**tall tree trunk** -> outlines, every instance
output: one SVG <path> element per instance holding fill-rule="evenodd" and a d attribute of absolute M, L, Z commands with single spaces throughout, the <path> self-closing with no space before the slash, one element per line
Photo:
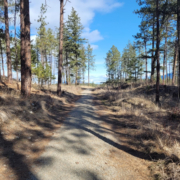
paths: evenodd
<path fill-rule="evenodd" d="M 89 78 L 90 71 L 89 73 L 90 69 L 89 65 L 90 67 L 89 62 L 88 60 L 88 87 L 90 82 L 90 76 Z"/>
<path fill-rule="evenodd" d="M 163 84 L 165 84 L 165 68 L 166 64 L 167 50 L 167 26 L 165 27 L 166 31 L 165 42 L 164 53 L 163 66 Z M 166 78 L 167 78 L 167 77 L 166 76 Z"/>
<path fill-rule="evenodd" d="M 63 20 L 64 10 L 63 12 L 64 4 L 64 0 L 60 0 L 60 35 L 59 42 L 60 40 L 59 45 L 59 56 L 58 71 L 58 80 L 57 91 L 57 95 L 60 96 L 61 96 L 61 92 L 62 92 L 61 88 L 62 80 L 62 70 L 63 54 Z"/>
<path fill-rule="evenodd" d="M 11 83 L 12 77 L 12 71 L 11 60 L 10 45 L 10 41 L 9 30 L 9 26 L 8 11 L 8 1 L 6 0 L 4 0 L 4 10 L 5 26 L 5 31 L 6 43 L 6 47 L 7 63 L 8 78 L 8 82 Z"/>
<path fill-rule="evenodd" d="M 54 57 L 53 71 L 55 73 L 53 74 L 55 77 L 56 71 L 56 62 Z M 54 79 L 54 84 L 56 84 L 56 79 Z"/>
<path fill-rule="evenodd" d="M 20 52 L 21 60 L 21 93 L 24 94 L 25 94 L 25 80 L 26 82 L 25 75 L 25 35 L 24 26 L 25 28 L 24 19 L 24 0 L 21 0 L 20 3 L 20 14 L 21 30 L 21 54 Z"/>
<path fill-rule="evenodd" d="M 178 52 L 179 56 L 178 58 L 179 62 L 179 65 L 178 72 L 179 70 L 178 75 L 178 84 L 179 90 L 178 95 L 180 100 L 180 0 L 177 0 L 177 14 L 178 12 L 177 17 L 178 29 L 177 27 L 178 35 L 178 48 L 179 54 Z"/>
<path fill-rule="evenodd" d="M 68 86 L 68 53 L 66 51 L 66 83 Z"/>
<path fill-rule="evenodd" d="M 159 52 L 160 41 L 160 36 L 159 21 L 159 0 L 156 0 L 156 8 L 157 24 L 157 36 L 156 51 L 157 67 L 157 74 L 156 89 L 156 103 L 159 103 L 159 91 L 160 75 L 160 58 L 159 60 L 160 56 L 160 50 Z"/>
<path fill-rule="evenodd" d="M 2 79 L 1 76 L 2 78 L 1 73 L 1 65 L 0 67 L 0 82 L 2 82 Z"/>
<path fill-rule="evenodd" d="M 70 77 L 71 73 L 70 75 L 71 72 L 69 67 L 68 70 L 68 75 L 69 79 L 68 80 L 70 85 L 71 83 L 71 75 Z"/>
<path fill-rule="evenodd" d="M 42 49 L 41 52 L 41 62 L 44 69 L 44 53 L 43 55 L 44 51 Z M 43 85 L 43 79 L 41 79 L 41 88 Z"/>
<path fill-rule="evenodd" d="M 53 73 L 52 70 L 53 70 L 52 59 L 52 51 L 50 56 L 51 68 L 51 76 L 52 77 Z M 52 78 L 51 78 L 50 77 L 50 86 L 52 83 Z"/>
<path fill-rule="evenodd" d="M 21 67 L 22 78 L 21 85 L 21 93 L 26 96 L 29 96 L 31 93 L 31 52 L 30 35 L 30 22 L 29 5 L 29 0 L 21 0 L 21 39 L 22 37 L 21 42 Z"/>
<path fill-rule="evenodd" d="M 169 78 L 168 75 L 168 60 L 166 58 L 166 81 L 167 85 L 169 81 L 168 78 Z"/>
<path fill-rule="evenodd" d="M 16 79 L 18 83 L 18 69 L 16 72 Z"/>
<path fill-rule="evenodd" d="M 46 65 L 48 61 L 46 50 L 45 48 L 45 55 Z"/>
<path fill-rule="evenodd" d="M 178 55 L 178 42 L 176 39 L 175 44 L 175 50 L 174 55 L 173 68 L 173 73 L 172 76 L 173 74 L 172 80 L 172 84 L 175 85 L 176 69 L 176 67 Z"/>
<path fill-rule="evenodd" d="M 44 68 L 44 59 L 43 50 L 41 50 L 41 62 Z"/>
<path fill-rule="evenodd" d="M 18 82 L 18 67 L 19 63 L 18 60 L 17 47 L 16 33 L 16 0 L 15 1 L 15 8 L 14 21 L 14 25 L 15 33 L 14 31 L 15 45 L 15 64 L 16 68 L 15 71 L 16 69 L 17 79 L 16 79 Z"/>
<path fill-rule="evenodd" d="M 83 69 L 83 86 L 85 83 L 85 71 Z"/>
<path fill-rule="evenodd" d="M 155 62 L 154 51 L 155 39 L 154 41 L 155 33 L 155 13 L 153 13 L 153 31 L 152 46 L 152 55 L 151 70 L 151 82 L 155 81 L 154 80 L 154 76 Z"/>
<path fill-rule="evenodd" d="M 77 84 L 77 80 L 78 72 L 76 71 L 75 84 L 76 86 Z"/>
<path fill-rule="evenodd" d="M 29 95 L 31 94 L 31 77 L 32 79 L 31 74 L 31 49 L 30 32 L 30 22 L 29 5 L 29 0 L 24 0 L 24 5 L 25 21 L 25 54 L 26 70 L 26 94 Z"/>
<path fill-rule="evenodd" d="M 1 38 L 0 40 L 0 44 L 1 52 L 2 64 L 3 77 L 5 77 L 4 66 L 4 61 L 3 56 L 2 45 Z"/>
<path fill-rule="evenodd" d="M 148 74 L 147 69 L 147 57 L 146 58 L 146 83 L 148 79 L 148 77 L 147 72 Z M 147 56 L 147 53 L 146 40 L 145 43 L 145 55 Z"/>
<path fill-rule="evenodd" d="M 169 84 L 171 79 L 170 68 L 171 70 L 170 65 L 170 61 L 169 64 Z"/>

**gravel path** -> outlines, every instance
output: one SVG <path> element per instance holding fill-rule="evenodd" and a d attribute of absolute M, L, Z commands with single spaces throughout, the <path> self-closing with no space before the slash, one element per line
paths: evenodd
<path fill-rule="evenodd" d="M 112 131 L 108 129 L 101 126 L 101 121 L 95 113 L 95 110 L 92 104 L 92 96 L 90 90 L 84 90 L 81 99 L 77 101 L 76 106 L 71 112 L 61 128 L 54 134 L 52 140 L 46 148 L 44 153 L 38 160 L 39 164 L 33 167 L 33 175 L 27 180 L 130 180 L 134 179 L 141 180 L 147 179 L 140 176 L 141 175 L 132 168 L 130 163 L 134 160 L 132 155 L 132 159 L 128 160 L 129 155 L 116 147 L 116 144 L 119 143 L 115 138 Z M 112 156 L 113 152 L 118 153 L 118 157 Z"/>

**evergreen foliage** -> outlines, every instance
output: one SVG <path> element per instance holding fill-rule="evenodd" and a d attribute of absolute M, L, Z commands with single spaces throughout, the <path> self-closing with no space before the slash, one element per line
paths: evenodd
<path fill-rule="evenodd" d="M 113 45 L 111 49 L 108 52 L 106 56 L 106 60 L 105 58 L 106 62 L 107 73 L 109 80 L 109 81 L 117 79 L 121 78 L 120 77 L 120 72 L 119 70 L 121 62 L 121 58 L 120 53 L 117 48 Z"/>

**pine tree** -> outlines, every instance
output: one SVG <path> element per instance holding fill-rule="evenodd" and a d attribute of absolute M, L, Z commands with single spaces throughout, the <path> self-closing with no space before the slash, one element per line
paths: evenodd
<path fill-rule="evenodd" d="M 119 75 L 118 77 L 119 72 L 117 71 L 119 71 L 120 57 L 120 53 L 117 48 L 113 45 L 107 54 L 106 59 L 106 63 L 107 73 L 109 77 L 109 81 L 116 80 L 114 79 L 119 79 Z"/>
<path fill-rule="evenodd" d="M 11 59 L 10 45 L 10 41 L 9 28 L 9 24 L 8 9 L 8 1 L 6 0 L 4 0 L 4 13 L 5 25 L 6 31 L 5 29 L 6 43 L 6 48 L 7 64 L 8 78 L 8 82 L 11 83 L 12 78 L 12 74 Z"/>
<path fill-rule="evenodd" d="M 138 40 L 139 38 L 140 42 L 142 40 L 142 42 L 141 42 L 138 43 L 143 45 L 140 45 L 144 47 L 144 52 L 145 52 L 144 56 L 145 60 L 145 67 L 146 79 L 147 82 L 148 78 L 148 68 L 147 70 L 148 65 L 148 61 L 147 46 L 147 42 L 149 41 L 150 37 L 148 23 L 147 21 L 142 21 L 140 27 L 139 25 L 140 29 L 140 33 L 139 33 L 135 36 L 134 37 Z"/>
<path fill-rule="evenodd" d="M 140 57 L 137 56 L 135 46 L 134 46 L 129 42 L 126 48 L 124 49 L 123 56 L 122 56 L 125 69 L 126 74 L 127 74 L 126 80 L 132 82 L 132 81 L 136 81 L 141 78 L 140 77 L 142 74 L 143 69 L 142 67 L 143 65 L 141 56 L 143 55 L 141 53 Z"/>
<path fill-rule="evenodd" d="M 179 70 L 178 78 L 178 82 L 179 90 L 178 95 L 180 100 L 180 0 L 177 0 L 177 22 L 178 26 L 177 24 L 178 39 L 178 48 L 179 54 L 178 52 L 179 56 L 179 60 L 178 58 L 179 62 L 179 67 L 178 72 Z"/>
<path fill-rule="evenodd" d="M 87 51 L 87 62 L 88 76 L 88 85 L 89 87 L 90 79 L 90 70 L 93 70 L 94 68 L 95 61 L 94 57 L 95 57 L 93 54 L 93 48 L 91 48 L 90 44 L 88 44 Z"/>
<path fill-rule="evenodd" d="M 16 79 L 18 82 L 19 79 L 18 77 L 18 73 L 21 69 L 21 60 L 20 53 L 21 47 L 20 46 L 20 42 L 19 40 L 18 44 L 17 44 L 13 47 L 11 49 L 11 55 L 12 63 L 12 67 L 16 72 Z"/>
<path fill-rule="evenodd" d="M 1 30 L 0 28 L 0 49 L 2 64 L 1 62 L 2 67 L 3 68 L 1 68 L 3 73 L 3 77 L 5 77 L 4 65 L 4 61 L 3 54 L 5 53 L 3 53 L 5 49 L 5 33 L 2 28 Z"/>
<path fill-rule="evenodd" d="M 64 22 L 63 24 L 64 8 L 63 10 L 64 6 L 64 0 L 60 0 L 60 27 L 59 42 L 59 55 L 58 70 L 58 80 L 57 91 L 57 95 L 60 96 L 61 96 L 62 90 L 61 91 L 62 77 L 62 72 L 63 66 L 62 68 L 63 58 L 63 26 Z"/>
<path fill-rule="evenodd" d="M 26 96 L 29 96 L 31 93 L 31 51 L 30 34 L 30 23 L 29 6 L 29 0 L 21 0 L 20 5 L 21 9 L 20 13 L 21 21 L 21 93 Z"/>
<path fill-rule="evenodd" d="M 157 73 L 156 88 L 156 103 L 159 103 L 159 91 L 160 75 L 160 58 L 159 60 L 160 56 L 160 48 L 159 50 L 160 46 L 160 27 L 159 23 L 160 25 L 159 20 L 159 0 L 156 0 L 156 28 L 157 26 L 156 30 L 157 30 L 156 34 L 157 38 L 156 45 L 156 53 L 157 69 Z"/>
<path fill-rule="evenodd" d="M 78 74 L 80 71 L 81 66 L 80 55 L 80 50 L 81 46 L 85 41 L 85 39 L 81 38 L 81 34 L 82 34 L 83 27 L 80 21 L 80 19 L 76 11 L 72 8 L 71 14 L 72 15 L 68 16 L 68 19 L 66 23 L 66 28 L 68 31 L 68 39 L 70 46 L 70 50 L 72 54 L 71 56 L 71 60 L 70 65 L 72 69 L 73 67 L 72 71 L 74 72 L 75 79 L 75 83 L 77 86 L 77 82 L 79 78 Z"/>
<path fill-rule="evenodd" d="M 41 58 L 41 62 L 43 65 L 46 60 L 46 51 L 47 43 L 48 43 L 46 38 L 47 38 L 46 26 L 47 24 L 45 20 L 46 18 L 45 13 L 47 12 L 47 8 L 46 5 L 42 4 L 41 7 L 39 19 L 36 21 L 40 23 L 40 27 L 38 28 L 37 35 L 38 33 L 37 42 L 37 46 L 40 50 Z"/>
<path fill-rule="evenodd" d="M 51 69 L 51 75 L 50 78 L 52 75 L 52 54 L 54 53 L 52 53 L 54 49 L 55 39 L 52 29 L 49 28 L 47 31 L 47 43 L 48 41 L 47 48 L 47 53 L 49 56 L 49 62 Z M 50 82 L 51 85 L 51 79 L 49 80 Z"/>
<path fill-rule="evenodd" d="M 80 50 L 80 54 L 81 64 L 82 73 L 83 85 L 85 82 L 85 74 L 87 67 L 86 62 L 87 64 L 87 55 L 85 47 L 84 48 L 83 44 Z"/>

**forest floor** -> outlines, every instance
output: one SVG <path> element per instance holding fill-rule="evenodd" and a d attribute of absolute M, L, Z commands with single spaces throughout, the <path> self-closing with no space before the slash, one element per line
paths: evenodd
<path fill-rule="evenodd" d="M 56 97 L 55 86 L 50 86 L 50 88 L 45 87 L 41 90 L 35 85 L 33 85 L 32 90 L 32 95 L 28 98 L 24 98 L 20 95 L 19 86 L 15 80 L 12 84 L 8 84 L 5 79 L 4 82 L 0 84 L 0 180 L 25 180 L 31 170 L 31 167 L 35 164 L 38 157 L 43 153 L 45 148 L 51 139 L 55 131 L 61 127 L 62 123 L 74 106 L 74 104 L 81 96 L 81 88 L 73 86 L 62 86 L 63 92 L 62 97 Z"/>
<path fill-rule="evenodd" d="M 16 81 L 10 85 L 5 82 L 0 84 L 0 180 L 44 180 L 54 179 L 119 180 L 144 180 L 148 179 L 165 180 L 180 180 L 180 113 L 179 104 L 177 98 L 177 87 L 161 86 L 161 107 L 157 107 L 154 103 L 154 96 L 155 92 L 154 85 L 142 86 L 130 89 L 129 86 L 122 85 L 121 90 L 115 89 L 105 89 L 99 88 L 87 90 L 88 87 L 63 86 L 63 93 L 61 98 L 57 97 L 55 93 L 56 86 L 46 87 L 40 90 L 37 85 L 33 85 L 31 98 L 24 99 L 20 94 L 19 88 Z M 82 94 L 80 90 L 84 90 Z"/>
<path fill-rule="evenodd" d="M 146 85 L 133 88 L 126 84 L 124 84 L 119 88 L 115 89 L 99 88 L 94 91 L 95 98 L 94 103 L 97 108 L 97 112 L 104 123 L 104 127 L 110 129 L 114 132 L 114 136 L 120 141 L 124 151 L 136 157 L 146 160 L 149 164 L 149 170 L 152 178 L 158 180 L 180 180 L 180 109 L 177 94 L 177 87 L 160 85 L 160 107 L 155 105 L 155 85 Z"/>

